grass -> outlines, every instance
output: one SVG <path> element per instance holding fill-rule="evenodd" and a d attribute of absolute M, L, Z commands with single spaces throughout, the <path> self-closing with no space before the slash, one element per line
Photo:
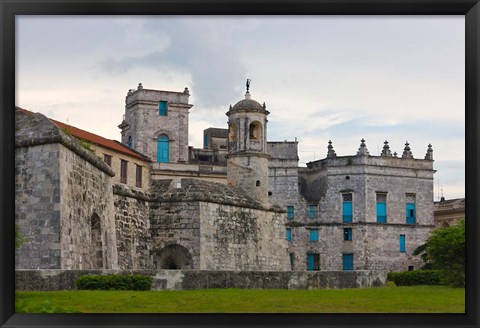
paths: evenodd
<path fill-rule="evenodd" d="M 465 289 L 440 286 L 414 286 L 412 287 L 391 287 L 356 289 L 287 290 L 211 289 L 184 291 L 92 291 L 16 292 L 17 312 L 46 312 L 119 313 L 465 313 Z"/>

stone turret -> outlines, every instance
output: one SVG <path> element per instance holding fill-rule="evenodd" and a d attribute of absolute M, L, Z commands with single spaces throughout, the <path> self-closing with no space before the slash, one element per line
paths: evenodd
<path fill-rule="evenodd" d="M 383 157 L 392 157 L 392 152 L 391 154 L 390 148 L 388 144 L 388 140 L 387 142 L 385 139 L 383 149 L 381 155 Z"/>
<path fill-rule="evenodd" d="M 368 156 L 369 154 L 369 152 L 366 146 L 365 141 L 362 137 L 360 147 L 357 152 L 357 156 Z"/>
<path fill-rule="evenodd" d="M 328 146 L 327 158 L 333 158 L 337 157 L 337 156 L 334 150 L 333 151 L 332 141 L 330 140 L 329 139 Z"/>
<path fill-rule="evenodd" d="M 424 158 L 426 160 L 433 160 L 433 151 L 432 146 L 430 143 L 428 146 L 427 152 Z"/>
<path fill-rule="evenodd" d="M 264 204 L 268 203 L 268 157 L 266 144 L 267 126 L 267 116 L 269 113 L 266 109 L 265 102 L 263 105 L 252 99 L 249 90 L 245 95 L 245 99 L 239 101 L 232 108 L 231 104 L 227 113 L 229 134 L 228 139 L 227 172 L 227 183 L 242 188 L 259 201 Z"/>
<path fill-rule="evenodd" d="M 408 140 L 405 144 L 404 153 L 403 151 L 402 158 L 407 159 L 413 159 L 413 155 L 409 146 Z"/>

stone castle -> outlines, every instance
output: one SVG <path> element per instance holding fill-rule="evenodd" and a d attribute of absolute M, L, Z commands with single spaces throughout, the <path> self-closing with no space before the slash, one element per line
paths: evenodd
<path fill-rule="evenodd" d="M 248 88 L 244 98 L 227 109 L 228 129 L 212 128 L 204 130 L 204 147 L 200 149 L 188 146 L 190 91 L 176 92 L 144 89 L 141 83 L 137 89 L 128 91 L 123 119 L 120 125 L 122 142 L 115 142 L 20 108 L 16 109 L 16 220 L 26 241 L 16 253 L 16 269 L 177 269 L 263 271 L 413 270 L 422 266 L 422 259 L 412 256 L 413 249 L 424 243 L 433 227 L 433 151 L 430 144 L 423 159 L 415 159 L 407 142 L 402 155 L 392 154 L 386 141 L 380 156 L 370 156 L 364 139 L 355 155 L 338 156 L 329 140 L 326 158 L 308 163 L 306 167 L 299 167 L 298 141 L 267 142 L 267 106 L 253 100 Z"/>

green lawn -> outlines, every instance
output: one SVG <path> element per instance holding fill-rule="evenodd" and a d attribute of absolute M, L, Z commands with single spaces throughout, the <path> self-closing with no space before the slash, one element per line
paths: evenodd
<path fill-rule="evenodd" d="M 61 291 L 53 292 L 17 292 L 17 312 L 68 312 L 97 313 L 464 313 L 465 305 L 465 289 L 439 286 L 416 286 L 412 287 L 388 287 L 378 288 L 327 290 L 257 290 L 235 289 L 211 289 L 184 291 Z"/>

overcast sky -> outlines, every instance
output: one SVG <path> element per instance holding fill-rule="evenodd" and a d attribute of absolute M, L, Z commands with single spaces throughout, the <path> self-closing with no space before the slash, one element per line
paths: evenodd
<path fill-rule="evenodd" d="M 16 105 L 112 139 L 120 140 L 120 128 L 127 91 L 142 83 L 144 88 L 177 91 L 189 87 L 191 103 L 189 141 L 191 146 L 202 147 L 202 130 L 211 127 L 227 128 L 226 110 L 244 97 L 246 78 L 252 79 L 250 90 L 253 99 L 266 104 L 269 113 L 268 141 L 299 140 L 300 165 L 326 156 L 328 141 L 332 140 L 337 156 L 355 155 L 363 137 L 371 155 L 378 155 L 387 139 L 391 149 L 401 156 L 407 140 L 415 158 L 424 158 L 429 142 L 434 147 L 435 201 L 440 185 L 446 198 L 465 197 L 465 103 L 464 20 L 463 16 L 225 16 L 220 18 L 208 16 L 17 16 L 16 35 Z"/>

